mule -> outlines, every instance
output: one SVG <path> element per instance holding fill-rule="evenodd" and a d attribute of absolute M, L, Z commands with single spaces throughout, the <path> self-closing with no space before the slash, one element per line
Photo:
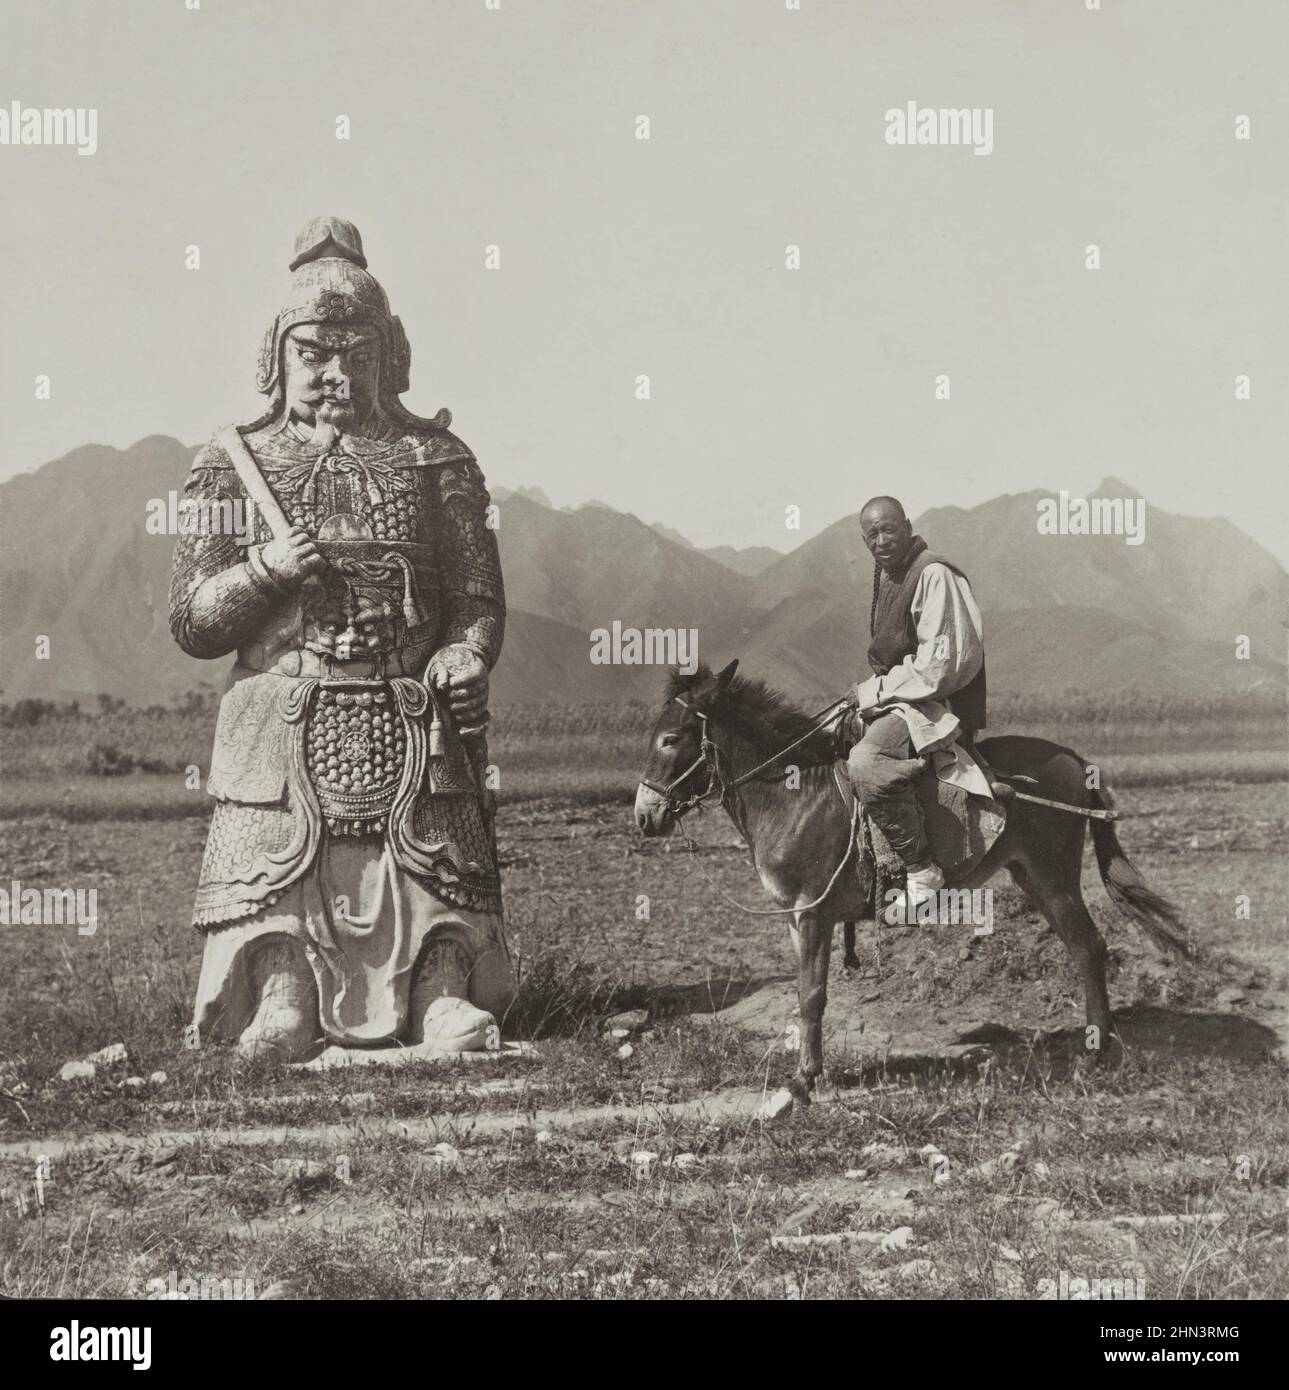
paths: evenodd
<path fill-rule="evenodd" d="M 798 1072 L 789 1087 L 798 1100 L 807 1101 L 823 1068 L 823 1025 L 834 924 L 871 917 L 867 887 L 852 865 L 837 873 L 850 844 L 854 824 L 834 780 L 836 736 L 760 682 L 737 676 L 737 660 L 715 675 L 704 665 L 691 674 L 671 671 L 664 704 L 651 732 L 647 766 L 635 799 L 636 826 L 647 837 L 667 834 L 699 800 L 717 799 L 744 837 L 765 891 L 791 919 L 790 929 L 797 960 L 801 1039 Z M 978 864 L 945 879 L 947 889 L 977 888 L 1004 869 L 1043 914 L 1072 957 L 1086 995 L 1086 1050 L 1098 1056 L 1117 1040 L 1106 985 L 1106 945 L 1081 895 L 1085 816 L 1026 801 L 1010 800 L 1004 829 Z M 1068 748 L 1039 738 L 1005 736 L 983 740 L 976 746 L 998 774 L 1027 776 L 1026 790 L 1049 800 L 1104 811 L 1113 809 L 1107 790 L 1089 789 L 1086 760 Z M 1110 819 L 1092 819 L 1092 840 L 1100 875 L 1111 901 L 1167 950 L 1188 954 L 1176 908 L 1150 889 L 1125 854 Z"/>

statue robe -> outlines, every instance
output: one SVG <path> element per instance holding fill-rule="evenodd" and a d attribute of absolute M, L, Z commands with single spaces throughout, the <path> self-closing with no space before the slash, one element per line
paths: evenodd
<path fill-rule="evenodd" d="M 185 534 L 177 542 L 170 597 L 171 631 L 186 653 L 208 659 L 238 653 L 219 712 L 208 789 L 216 800 L 193 913 L 206 941 L 194 1019 L 204 1039 L 234 1039 L 255 1012 L 249 965 L 251 948 L 268 937 L 290 936 L 302 945 L 318 986 L 321 1028 L 328 1042 L 365 1046 L 409 1037 L 409 996 L 418 960 L 430 941 L 455 941 L 468 974 L 468 999 L 502 1018 L 516 986 L 505 940 L 483 737 L 461 737 L 421 683 L 429 659 L 445 645 L 462 645 L 494 665 L 504 634 L 505 599 L 494 533 L 484 519 L 489 500 L 479 467 L 442 412 L 431 423 L 404 414 L 386 439 L 343 438 L 323 448 L 279 423 L 243 436 L 290 523 L 306 527 L 330 561 L 325 577 L 293 591 L 280 587 L 259 555 L 270 534 L 261 516 L 253 536 Z M 218 504 L 245 500 L 245 490 L 217 436 L 195 459 L 185 497 L 204 514 L 219 515 Z"/>

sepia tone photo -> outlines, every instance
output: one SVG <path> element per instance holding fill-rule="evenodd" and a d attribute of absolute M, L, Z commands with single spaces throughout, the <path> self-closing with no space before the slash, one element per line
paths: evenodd
<path fill-rule="evenodd" d="M 176 1302 L 220 1302 L 239 1331 L 263 1304 L 393 1301 L 877 1301 L 912 1337 L 929 1300 L 972 1327 L 980 1304 L 1050 1303 L 1080 1365 L 1254 1360 L 1253 1312 L 1288 1295 L 1287 539 L 1284 7 L 1275 0 L 653 0 L 6 1 L 0 139 L 5 237 L 0 555 L 0 1292 L 39 1359 L 178 1366 Z"/>

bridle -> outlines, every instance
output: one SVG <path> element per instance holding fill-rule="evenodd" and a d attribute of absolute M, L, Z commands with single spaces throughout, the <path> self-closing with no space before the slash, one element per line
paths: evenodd
<path fill-rule="evenodd" d="M 725 779 L 720 766 L 720 750 L 708 733 L 710 716 L 687 702 L 680 696 L 674 696 L 674 701 L 700 721 L 700 753 L 689 766 L 663 787 L 642 777 L 640 784 L 664 799 L 668 813 L 678 821 L 690 811 L 710 800 L 714 791 L 718 789 L 717 804 L 724 808 L 727 793 L 750 781 L 784 755 L 804 743 L 830 724 L 851 704 L 846 698 L 836 701 L 812 718 L 810 726 L 805 733 L 748 771 L 732 779 Z M 707 785 L 682 800 L 676 797 L 675 792 L 704 765 L 708 771 Z"/>
<path fill-rule="evenodd" d="M 640 784 L 665 800 L 668 812 L 680 823 L 683 816 L 710 799 L 715 788 L 719 788 L 718 804 L 733 815 L 733 810 L 725 805 L 727 793 L 746 783 L 780 758 L 825 728 L 852 704 L 846 699 L 838 700 L 814 717 L 805 733 L 755 767 L 731 780 L 725 780 L 720 767 L 720 750 L 708 734 L 709 716 L 691 705 L 678 695 L 674 700 L 700 721 L 700 749 L 698 757 L 680 774 L 663 787 L 642 778 Z M 822 892 L 810 903 L 788 908 L 757 909 L 744 906 L 733 899 L 717 885 L 715 891 L 732 906 L 748 915 L 765 916 L 795 915 L 817 908 L 830 894 L 857 848 L 857 833 L 859 828 L 860 804 L 857 798 L 852 806 L 850 831 L 845 851 Z M 675 795 L 676 791 L 704 765 L 708 770 L 707 786 L 680 801 Z M 681 833 L 694 851 L 699 848 L 680 825 Z"/>
<path fill-rule="evenodd" d="M 668 813 L 678 821 L 691 810 L 709 800 L 715 785 L 721 786 L 718 804 L 724 805 L 726 786 L 719 769 L 719 750 L 708 734 L 709 715 L 691 705 L 679 696 L 674 696 L 675 702 L 695 716 L 700 722 L 700 753 L 689 766 L 664 787 L 641 777 L 640 784 L 664 799 Z M 677 798 L 674 793 L 704 765 L 708 771 L 707 783 L 701 790 L 693 793 L 683 800 Z"/>

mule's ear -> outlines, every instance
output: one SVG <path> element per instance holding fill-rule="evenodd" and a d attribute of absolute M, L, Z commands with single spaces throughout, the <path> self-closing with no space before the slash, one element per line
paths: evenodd
<path fill-rule="evenodd" d="M 707 705 L 723 693 L 736 673 L 739 661 L 735 659 L 719 672 L 712 676 L 705 666 L 700 668 L 704 678 L 692 688 L 691 697 L 694 704 L 701 707 Z"/>

